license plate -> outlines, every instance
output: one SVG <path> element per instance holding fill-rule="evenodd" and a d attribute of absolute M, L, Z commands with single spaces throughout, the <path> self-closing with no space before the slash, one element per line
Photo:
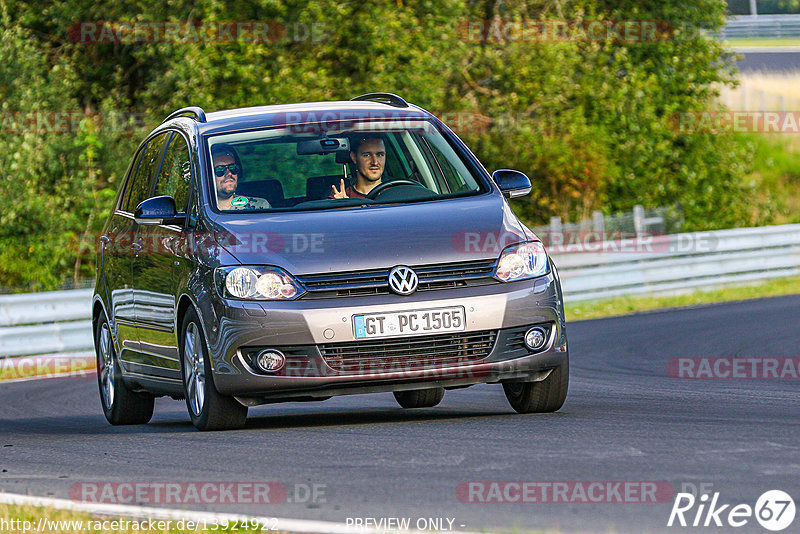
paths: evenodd
<path fill-rule="evenodd" d="M 399 312 L 353 315 L 354 330 L 356 339 L 421 335 L 466 330 L 465 311 L 463 307 L 450 307 Z"/>

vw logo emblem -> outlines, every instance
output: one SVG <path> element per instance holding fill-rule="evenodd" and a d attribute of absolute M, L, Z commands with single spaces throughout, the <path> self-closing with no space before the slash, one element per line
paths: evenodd
<path fill-rule="evenodd" d="M 390 289 L 394 292 L 400 295 L 409 295 L 417 290 L 419 280 L 417 275 L 411 268 L 404 266 L 399 266 L 394 268 L 390 271 L 388 279 Z"/>

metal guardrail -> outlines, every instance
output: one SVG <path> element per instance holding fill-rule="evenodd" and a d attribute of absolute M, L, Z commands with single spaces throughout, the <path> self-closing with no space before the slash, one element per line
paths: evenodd
<path fill-rule="evenodd" d="M 650 237 L 646 236 L 626 242 L 584 243 L 570 244 L 569 236 L 565 236 L 564 245 L 551 253 L 560 272 L 565 301 L 577 301 L 599 299 L 627 295 L 687 292 L 700 288 L 708 288 L 800 274 L 800 225 L 780 226 L 692 233 Z M 602 246 L 607 252 L 593 252 Z"/>
<path fill-rule="evenodd" d="M 800 37 L 800 15 L 765 15 L 751 16 L 745 15 L 736 17 L 731 17 L 726 25 L 719 33 L 720 39 L 749 38 L 791 38 Z"/>
<path fill-rule="evenodd" d="M 14 326 L 76 320 L 85 320 L 91 317 L 91 303 L 92 289 L 83 289 L 81 290 L 72 290 L 22 294 L 0 296 L 0 327 Z"/>
<path fill-rule="evenodd" d="M 780 226 L 654 236 L 645 235 L 625 241 L 598 242 L 587 238 L 587 234 L 564 234 L 561 246 L 551 245 L 550 252 L 559 268 L 566 302 L 582 301 L 626 295 L 686 292 L 698 289 L 763 280 L 771 278 L 800 275 L 800 225 Z M 0 357 L 52 354 L 87 355 L 93 350 L 90 316 L 91 289 L 43 293 L 0 296 Z"/>
<path fill-rule="evenodd" d="M 61 353 L 82 355 L 93 347 L 91 327 L 91 289 L 74 290 L 0 296 L 0 357 Z"/>

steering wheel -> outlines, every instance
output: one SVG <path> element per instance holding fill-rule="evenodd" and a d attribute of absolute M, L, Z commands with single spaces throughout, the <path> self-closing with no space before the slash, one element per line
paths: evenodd
<path fill-rule="evenodd" d="M 424 187 L 419 183 L 415 181 L 407 179 L 397 179 L 392 181 L 382 183 L 371 190 L 366 196 L 367 199 L 374 200 L 383 192 L 390 188 L 403 185 L 407 186 L 411 186 Z"/>

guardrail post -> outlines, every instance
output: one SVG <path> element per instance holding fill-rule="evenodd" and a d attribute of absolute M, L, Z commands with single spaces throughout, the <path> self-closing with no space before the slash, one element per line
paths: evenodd
<path fill-rule="evenodd" d="M 563 243 L 563 229 L 562 222 L 560 217 L 555 216 L 550 218 L 550 230 L 549 243 L 547 243 L 551 245 L 554 243 Z"/>
<path fill-rule="evenodd" d="M 757 0 L 750 0 L 750 14 L 753 18 L 758 16 L 757 7 Z"/>
<path fill-rule="evenodd" d="M 643 206 L 639 205 L 635 205 L 633 210 L 634 224 L 634 229 L 637 237 L 643 236 L 646 230 L 645 225 L 645 214 Z"/>
<path fill-rule="evenodd" d="M 602 241 L 605 239 L 604 235 L 605 233 L 604 216 L 601 211 L 594 211 L 592 216 L 593 224 L 593 231 L 598 235 L 598 239 Z"/>

